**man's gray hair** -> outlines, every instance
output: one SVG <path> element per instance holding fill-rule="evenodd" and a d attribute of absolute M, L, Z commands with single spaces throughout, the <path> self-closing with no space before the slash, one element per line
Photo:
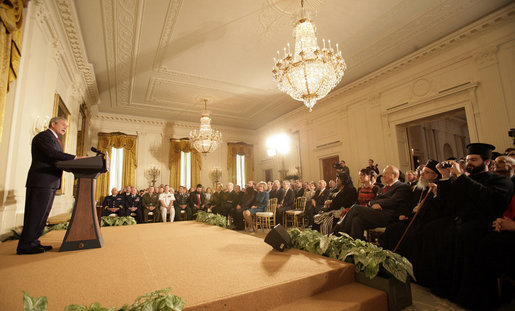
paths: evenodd
<path fill-rule="evenodd" d="M 60 121 L 62 120 L 66 120 L 67 122 L 67 119 L 66 118 L 61 116 L 56 116 L 58 117 L 54 117 L 50 119 L 48 127 L 51 127 L 52 124 L 56 124 Z"/>

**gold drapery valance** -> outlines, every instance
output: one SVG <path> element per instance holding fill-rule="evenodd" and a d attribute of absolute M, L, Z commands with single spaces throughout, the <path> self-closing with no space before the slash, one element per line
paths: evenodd
<path fill-rule="evenodd" d="M 128 135 L 119 132 L 115 133 L 98 133 L 98 149 L 102 151 L 111 158 L 112 147 L 119 149 L 120 148 L 124 148 L 123 160 L 122 186 L 135 185 L 135 170 L 137 166 L 137 136 L 133 135 Z M 98 202 L 103 197 L 110 194 L 109 184 L 110 174 L 109 172 L 101 175 L 97 180 L 97 189 L 96 198 Z"/>
<path fill-rule="evenodd" d="M 18 70 L 21 54 L 21 44 L 23 17 L 23 0 L 4 0 L 0 2 L 0 90 L 0 143 L 2 136 L 5 105 L 10 83 L 17 78 Z"/>
<path fill-rule="evenodd" d="M 236 183 L 236 155 L 245 155 L 245 174 L 247 181 L 252 180 L 254 172 L 253 149 L 253 145 L 248 144 L 244 143 L 227 143 L 228 147 L 227 167 L 229 176 L 229 181 L 235 183 Z"/>
<path fill-rule="evenodd" d="M 201 154 L 197 150 L 191 146 L 189 139 L 170 139 L 171 144 L 170 149 L 169 165 L 170 169 L 170 186 L 177 189 L 180 184 L 181 152 L 191 152 L 191 178 L 192 186 L 195 186 L 200 183 L 200 172 L 202 164 Z"/>

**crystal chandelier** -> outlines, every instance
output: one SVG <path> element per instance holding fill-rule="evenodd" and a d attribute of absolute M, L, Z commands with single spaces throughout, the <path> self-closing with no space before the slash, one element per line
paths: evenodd
<path fill-rule="evenodd" d="M 209 112 L 207 109 L 207 99 L 203 99 L 205 106 L 200 119 L 200 129 L 191 131 L 189 137 L 192 144 L 197 151 L 201 153 L 206 154 L 211 152 L 215 150 L 222 141 L 222 135 L 219 131 L 211 129 L 211 119 L 209 116 Z"/>
<path fill-rule="evenodd" d="M 336 51 L 332 48 L 330 40 L 328 40 L 328 49 L 323 39 L 323 49 L 318 48 L 316 34 L 316 28 L 309 18 L 305 16 L 303 0 L 301 0 L 301 16 L 295 26 L 295 48 L 294 55 L 291 54 L 289 42 L 284 51 L 284 55 L 282 59 L 277 51 L 279 59 L 274 58 L 274 66 L 272 72 L 279 89 L 289 95 L 296 100 L 303 101 L 311 112 L 316 101 L 326 96 L 341 80 L 346 69 L 346 65 L 341 52 L 336 43 Z"/>

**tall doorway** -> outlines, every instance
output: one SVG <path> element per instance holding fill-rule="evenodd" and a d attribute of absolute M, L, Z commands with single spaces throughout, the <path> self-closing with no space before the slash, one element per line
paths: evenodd
<path fill-rule="evenodd" d="M 418 165 L 426 163 L 428 159 L 433 159 L 438 161 L 442 161 L 451 158 L 463 158 L 466 154 L 466 145 L 470 142 L 470 138 L 465 111 L 463 108 L 451 111 L 416 120 L 400 125 L 404 130 L 407 138 L 410 168 L 415 169 Z"/>
<path fill-rule="evenodd" d="M 323 176 L 323 180 L 327 181 L 327 183 L 330 179 L 335 180 L 336 176 L 336 169 L 332 166 L 337 162 L 339 162 L 339 156 L 332 156 L 334 157 L 325 158 L 321 159 L 322 168 Z"/>

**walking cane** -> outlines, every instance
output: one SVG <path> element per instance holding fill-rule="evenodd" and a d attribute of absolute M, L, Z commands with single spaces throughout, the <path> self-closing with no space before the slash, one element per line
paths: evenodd
<path fill-rule="evenodd" d="M 415 214 L 410 222 L 404 232 L 394 249 L 393 252 L 397 252 L 396 251 L 400 245 L 415 219 L 420 211 L 429 195 L 432 191 L 432 187 L 430 187 L 429 186 L 428 191 L 424 198 L 420 204 Z"/>

